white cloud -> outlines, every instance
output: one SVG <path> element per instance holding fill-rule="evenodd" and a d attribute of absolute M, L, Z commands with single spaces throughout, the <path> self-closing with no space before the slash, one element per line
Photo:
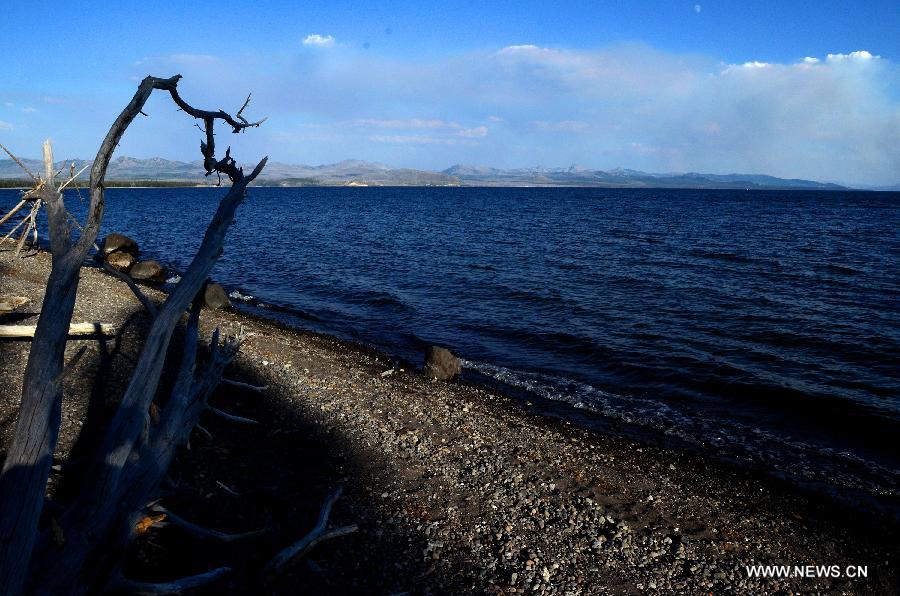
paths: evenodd
<path fill-rule="evenodd" d="M 554 132 L 583 132 L 590 128 L 589 123 L 583 121 L 565 120 L 560 121 L 533 121 L 532 124 L 539 129 Z"/>
<path fill-rule="evenodd" d="M 541 52 L 550 51 L 531 44 L 523 44 L 521 45 L 513 45 L 507 46 L 499 50 L 497 54 L 505 55 L 528 54 L 532 54 Z"/>
<path fill-rule="evenodd" d="M 475 138 L 486 137 L 488 134 L 488 128 L 485 126 L 480 126 L 473 128 L 460 130 L 457 134 L 458 136 L 466 138 Z"/>
<path fill-rule="evenodd" d="M 350 122 L 351 126 L 367 128 L 410 129 L 425 129 L 435 131 L 429 135 L 374 135 L 368 138 L 381 142 L 435 144 L 458 144 L 458 140 L 453 137 L 468 138 L 482 138 L 487 136 L 489 129 L 485 126 L 479 126 L 472 128 L 463 128 L 457 123 L 440 119 L 408 119 L 404 120 L 392 119 L 357 119 Z"/>
<path fill-rule="evenodd" d="M 439 137 L 424 135 L 375 135 L 367 137 L 369 140 L 381 143 L 402 144 L 450 145 L 448 146 L 459 145 L 463 145 L 470 146 L 477 145 L 476 141 L 466 139 Z"/>
<path fill-rule="evenodd" d="M 11 108 L 15 106 L 15 103 L 10 101 L 5 101 L 4 104 L 4 106 Z"/>
<path fill-rule="evenodd" d="M 38 110 L 35 108 L 30 106 L 26 106 L 20 110 L 24 113 L 29 114 L 36 113 Z"/>
<path fill-rule="evenodd" d="M 702 10 L 702 6 L 699 4 L 695 4 L 694 7 L 694 11 L 699 14 Z"/>
<path fill-rule="evenodd" d="M 838 53 L 834 54 L 828 54 L 825 59 L 829 62 L 846 62 L 851 61 L 864 62 L 872 60 L 876 60 L 880 58 L 880 56 L 874 55 L 864 49 L 859 51 L 853 51 L 847 54 Z"/>
<path fill-rule="evenodd" d="M 622 44 L 594 50 L 551 49 L 529 44 L 454 56 L 404 59 L 350 49 L 340 52 L 300 52 L 280 62 L 270 60 L 264 70 L 245 62 L 239 72 L 251 74 L 249 79 L 221 81 L 221 73 L 197 67 L 188 80 L 214 97 L 234 93 L 234 87 L 253 89 L 259 112 L 287 122 L 315 122 L 324 141 L 315 145 L 295 143 L 286 148 L 296 161 L 355 157 L 437 169 L 456 162 L 509 166 L 536 163 L 559 166 L 574 163 L 603 168 L 619 165 L 651 171 L 750 172 L 853 183 L 895 184 L 900 172 L 900 67 L 890 59 L 859 51 L 781 63 L 753 55 L 729 67 L 713 56 L 672 53 L 637 44 Z M 464 129 L 476 135 L 479 123 L 491 128 L 485 136 L 461 136 Z M 502 116 L 503 125 L 493 127 L 490 115 Z M 406 119 L 406 114 L 441 115 Z M 365 118 L 369 114 L 388 114 L 382 118 Z M 428 144 L 427 152 L 413 149 Z"/>
<path fill-rule="evenodd" d="M 357 119 L 352 121 L 352 125 L 362 127 L 385 128 L 459 128 L 458 124 L 437 119 Z"/>
<path fill-rule="evenodd" d="M 4 121 L 0 121 L 0 130 L 6 131 L 10 131 L 14 130 L 15 127 L 10 123 Z"/>
<path fill-rule="evenodd" d="M 331 35 L 309 34 L 302 42 L 304 46 L 325 47 L 333 47 L 335 43 L 335 38 Z"/>
<path fill-rule="evenodd" d="M 820 59 L 813 57 L 807 57 L 803 58 L 802 63 L 807 64 L 816 64 L 820 62 Z"/>
<path fill-rule="evenodd" d="M 499 123 L 504 121 L 504 118 L 500 117 L 496 115 L 489 115 L 487 118 L 488 121 L 491 122 Z"/>

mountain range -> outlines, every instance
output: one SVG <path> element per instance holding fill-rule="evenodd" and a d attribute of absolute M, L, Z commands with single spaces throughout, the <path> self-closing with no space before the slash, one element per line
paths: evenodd
<path fill-rule="evenodd" d="M 621 188 L 678 188 L 842 190 L 847 188 L 836 184 L 798 179 L 787 179 L 755 174 L 652 173 L 620 168 L 603 170 L 577 167 L 559 168 L 534 167 L 507 169 L 470 165 L 455 165 L 442 171 L 432 171 L 391 167 L 383 164 L 356 160 L 345 160 L 334 164 L 314 166 L 288 164 L 270 161 L 256 184 L 283 186 L 325 185 L 436 186 L 575 186 Z M 205 177 L 201 161 L 184 162 L 158 158 L 140 159 L 120 156 L 111 162 L 107 172 L 107 180 L 123 182 L 151 181 L 182 182 L 189 184 L 208 184 L 211 180 Z M 0 160 L 0 179 L 23 179 L 27 176 L 11 159 Z M 76 172 L 90 161 L 75 159 L 59 162 L 55 168 L 68 172 L 73 162 Z M 27 159 L 22 162 L 34 173 L 43 169 L 39 161 Z M 88 171 L 80 177 L 87 179 Z"/>

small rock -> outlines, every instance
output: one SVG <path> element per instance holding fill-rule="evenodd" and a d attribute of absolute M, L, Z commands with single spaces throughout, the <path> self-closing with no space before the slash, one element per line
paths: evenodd
<path fill-rule="evenodd" d="M 432 346 L 426 349 L 424 370 L 425 374 L 440 380 L 449 380 L 460 374 L 462 369 L 460 360 L 444 347 Z"/>
<path fill-rule="evenodd" d="M 139 247 L 136 241 L 124 235 L 116 233 L 111 233 L 105 237 L 102 248 L 102 252 L 105 256 L 115 252 L 124 252 L 136 255 L 140 254 Z"/>
<path fill-rule="evenodd" d="M 135 257 L 132 253 L 116 251 L 106 255 L 106 262 L 118 271 L 128 271 L 131 266 L 135 263 Z"/>
<path fill-rule="evenodd" d="M 153 260 L 139 262 L 133 265 L 128 274 L 135 280 L 150 281 L 159 283 L 164 282 L 166 278 L 165 271 L 161 264 Z"/>
<path fill-rule="evenodd" d="M 211 309 L 219 309 L 225 307 L 230 307 L 231 303 L 223 287 L 218 284 L 209 284 L 206 289 L 204 295 L 204 301 L 206 306 Z"/>

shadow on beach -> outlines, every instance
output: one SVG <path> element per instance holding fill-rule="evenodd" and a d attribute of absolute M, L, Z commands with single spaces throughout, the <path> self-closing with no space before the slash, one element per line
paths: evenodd
<path fill-rule="evenodd" d="M 318 545 L 307 557 L 289 566 L 266 591 L 277 593 L 362 593 L 383 594 L 414 590 L 423 585 L 441 586 L 448 591 L 462 590 L 473 571 L 465 561 L 452 562 L 450 575 L 423 559 L 428 540 L 423 531 L 406 521 L 380 516 L 366 503 L 371 494 L 382 491 L 371 473 L 372 462 L 364 460 L 341 433 L 308 420 L 276 395 L 222 384 L 212 397 L 211 403 L 234 414 L 258 421 L 257 425 L 241 425 L 204 413 L 200 422 L 211 438 L 195 430 L 188 447 L 179 451 L 162 494 L 164 507 L 203 527 L 228 532 L 268 529 L 263 535 L 227 544 L 193 537 L 176 526 L 154 527 L 139 537 L 128 553 L 125 568 L 128 578 L 160 582 L 228 565 L 233 573 L 197 593 L 255 594 L 262 589 L 260 571 L 277 552 L 298 540 L 313 528 L 325 497 L 338 486 L 344 486 L 344 494 L 334 507 L 331 525 L 359 524 L 359 532 Z M 94 452 L 125 388 L 151 320 L 142 310 L 123 313 L 124 322 L 113 338 L 72 338 L 67 349 L 67 360 L 82 353 L 64 381 L 63 423 L 49 488 L 54 503 L 63 506 L 74 498 L 90 454 Z M 4 395 L 0 426 L 4 449 L 12 435 L 28 341 L 0 341 L 0 382 Z M 237 360 L 228 370 L 229 378 L 262 387 L 267 382 Z M 158 395 L 166 396 L 175 375 L 167 365 Z M 169 363 L 179 361 L 178 349 L 170 349 Z M 173 348 L 181 345 L 181 328 L 172 339 Z M 43 525 L 49 527 L 49 514 L 45 508 Z"/>

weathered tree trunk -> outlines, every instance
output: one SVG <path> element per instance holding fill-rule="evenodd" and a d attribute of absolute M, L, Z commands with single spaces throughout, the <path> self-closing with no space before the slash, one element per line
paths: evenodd
<path fill-rule="evenodd" d="M 0 594 L 17 594 L 21 589 L 34 543 L 47 481 L 58 436 L 61 412 L 61 391 L 58 378 L 63 369 L 65 345 L 75 301 L 80 262 L 73 268 L 71 259 L 66 259 L 70 241 L 62 198 L 53 184 L 53 164 L 50 143 L 44 142 L 44 178 L 40 195 L 46 205 L 51 237 L 52 266 L 45 293 L 44 304 L 38 321 L 25 372 L 22 399 L 13 441 L 7 454 L 0 480 Z"/>
<path fill-rule="evenodd" d="M 38 196 L 46 205 L 50 227 L 52 269 L 27 364 L 21 405 L 15 433 L 0 479 L 0 593 L 84 593 L 104 585 L 103 573 L 115 577 L 121 549 L 113 551 L 109 545 L 120 546 L 130 538 L 135 517 L 155 495 L 177 447 L 186 441 L 221 374 L 238 349 L 235 341 L 220 347 L 215 333 L 211 359 L 202 375 L 194 377 L 199 306 L 195 305 L 189 318 L 186 349 L 178 380 L 158 425 L 151 428 L 148 411 L 157 389 L 173 331 L 190 303 L 197 296 L 222 251 L 225 236 L 249 183 L 260 173 L 266 162 L 264 158 L 247 177 L 227 152 L 222 160 L 215 159 L 214 120 L 224 120 L 235 133 L 263 122 L 250 123 L 241 115 L 250 97 L 234 118 L 223 111 L 199 111 L 182 100 L 176 88 L 181 75 L 167 79 L 147 77 L 106 135 L 91 170 L 89 215 L 79 238 L 73 242 L 59 186 L 54 181 L 49 143 L 45 144 L 45 173 Z M 207 174 L 225 174 L 232 182 L 187 272 L 156 314 L 129 385 L 81 485 L 81 494 L 58 518 L 66 540 L 61 547 L 37 532 L 51 462 L 59 431 L 62 394 L 60 384 L 66 342 L 78 285 L 78 272 L 99 231 L 104 207 L 104 177 L 115 147 L 154 89 L 167 90 L 180 109 L 205 123 L 206 142 L 200 144 Z"/>

